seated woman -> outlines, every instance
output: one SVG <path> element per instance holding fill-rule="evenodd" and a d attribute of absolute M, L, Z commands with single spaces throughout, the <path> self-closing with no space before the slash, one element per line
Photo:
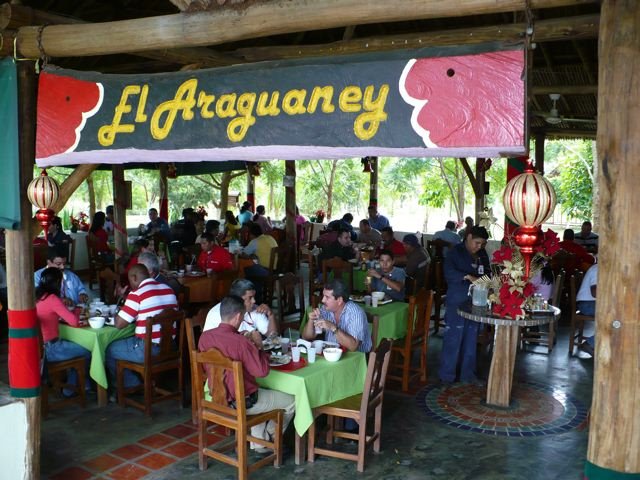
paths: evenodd
<path fill-rule="evenodd" d="M 106 264 L 114 263 L 114 255 L 108 243 L 108 234 L 104 228 L 106 217 L 104 212 L 99 211 L 95 213 L 89 232 L 89 236 L 93 244 L 95 252 L 99 255 Z"/>
<path fill-rule="evenodd" d="M 61 361 L 84 356 L 88 368 L 91 354 L 88 350 L 73 342 L 59 339 L 59 319 L 74 327 L 80 327 L 81 323 L 78 315 L 67 308 L 60 297 L 60 290 L 63 278 L 61 269 L 53 267 L 48 267 L 42 273 L 39 284 L 36 289 L 36 309 L 38 321 L 42 332 L 45 358 L 49 361 Z M 77 385 L 77 373 L 74 369 L 70 369 L 67 374 L 67 383 Z M 63 395 L 68 396 L 73 395 L 73 390 L 63 391 Z M 87 374 L 87 383 L 85 389 L 91 385 Z"/>
<path fill-rule="evenodd" d="M 227 210 L 225 214 L 225 221 L 223 239 L 221 243 L 224 244 L 228 244 L 232 240 L 237 240 L 239 236 L 239 232 L 241 228 L 240 224 L 234 216 L 232 211 Z"/>

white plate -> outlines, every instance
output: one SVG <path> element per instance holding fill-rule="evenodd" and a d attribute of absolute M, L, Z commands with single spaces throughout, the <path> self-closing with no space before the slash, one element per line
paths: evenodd
<path fill-rule="evenodd" d="M 191 273 L 187 273 L 186 276 L 195 277 L 205 276 L 204 275 L 206 274 L 203 272 L 189 272 Z"/>
<path fill-rule="evenodd" d="M 272 355 L 270 358 L 270 363 L 269 361 L 270 366 L 280 366 L 289 364 L 291 361 L 291 356 L 287 355 Z"/>
<path fill-rule="evenodd" d="M 364 302 L 364 296 L 358 295 L 352 295 L 349 297 L 352 301 L 356 302 L 360 302 L 360 303 Z"/>

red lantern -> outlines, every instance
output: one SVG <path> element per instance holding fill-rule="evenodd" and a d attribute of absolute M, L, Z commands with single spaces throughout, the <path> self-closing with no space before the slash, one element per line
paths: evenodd
<path fill-rule="evenodd" d="M 59 187 L 56 181 L 48 176 L 44 168 L 41 175 L 33 179 L 30 183 L 27 189 L 27 195 L 30 202 L 39 209 L 36 214 L 36 219 L 43 228 L 46 237 L 49 224 L 55 213 L 50 207 L 54 205 L 59 196 Z"/>
<path fill-rule="evenodd" d="M 556 195 L 552 185 L 547 179 L 534 172 L 530 159 L 523 173 L 511 179 L 504 190 L 503 199 L 506 215 L 515 223 L 521 225 L 514 234 L 514 242 L 519 246 L 525 262 L 525 276 L 529 278 L 530 262 L 536 246 L 542 242 L 542 233 L 539 226 L 552 215 L 556 204 Z"/>

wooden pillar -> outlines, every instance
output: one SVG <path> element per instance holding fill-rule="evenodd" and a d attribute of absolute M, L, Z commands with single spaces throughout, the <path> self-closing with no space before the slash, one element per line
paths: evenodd
<path fill-rule="evenodd" d="M 287 160 L 285 163 L 285 177 L 284 181 L 285 189 L 286 220 L 285 231 L 287 240 L 291 246 L 297 246 L 296 211 L 296 170 L 295 161 L 291 160 Z M 297 265 L 297 260 L 298 248 L 292 248 L 291 266 Z"/>
<path fill-rule="evenodd" d="M 20 327 L 24 333 L 30 324 L 36 328 L 33 274 L 33 248 L 32 244 L 34 233 L 31 229 L 32 209 L 26 194 L 27 188 L 32 178 L 35 155 L 36 91 L 37 85 L 34 64 L 30 61 L 21 61 L 17 63 L 18 75 L 18 102 L 20 143 L 19 147 L 20 167 L 21 217 L 19 230 L 6 230 L 6 258 L 8 293 L 8 311 L 10 343 L 9 348 L 9 357 L 30 364 L 29 370 L 35 370 L 36 396 L 39 385 L 39 361 L 37 349 L 25 350 L 26 345 L 14 346 L 12 340 L 12 329 Z M 21 398 L 26 407 L 27 423 L 27 446 L 24 460 L 26 479 L 40 479 L 40 461 L 41 419 L 40 396 Z M 11 384 L 13 362 L 9 361 Z M 23 368 L 23 365 L 17 365 L 13 368 Z"/>
<path fill-rule="evenodd" d="M 371 165 L 372 172 L 370 174 L 370 197 L 369 206 L 378 207 L 378 168 L 379 166 L 378 157 L 374 156 L 375 157 L 369 157 Z"/>
<path fill-rule="evenodd" d="M 596 343 L 594 363 L 593 399 L 591 410 L 589 440 L 585 476 L 588 480 L 629 478 L 631 473 L 640 473 L 640 370 L 637 365 L 640 354 L 640 305 L 637 288 L 640 281 L 640 238 L 635 227 L 637 213 L 640 209 L 640 196 L 637 191 L 640 174 L 640 27 L 640 2 L 605 0 L 602 4 L 599 43 L 598 120 L 597 138 L 600 199 L 600 218 L 599 269 L 596 314 Z"/>
<path fill-rule="evenodd" d="M 535 137 L 535 168 L 539 174 L 544 175 L 544 164 L 545 134 L 543 133 L 538 133 Z"/>
<path fill-rule="evenodd" d="M 168 202 L 168 171 L 166 162 L 159 165 L 159 186 L 160 190 L 159 207 L 159 217 L 160 217 L 168 221 L 169 219 Z"/>
<path fill-rule="evenodd" d="M 251 163 L 247 163 L 247 184 L 246 201 L 251 204 L 251 211 L 255 213 L 255 181 L 254 170 L 257 166 Z"/>
<path fill-rule="evenodd" d="M 128 252 L 128 246 L 126 226 L 126 213 L 128 193 L 124 178 L 124 167 L 121 165 L 113 165 L 112 170 L 112 176 L 114 196 L 114 230 L 115 252 L 117 259 L 125 256 Z"/>

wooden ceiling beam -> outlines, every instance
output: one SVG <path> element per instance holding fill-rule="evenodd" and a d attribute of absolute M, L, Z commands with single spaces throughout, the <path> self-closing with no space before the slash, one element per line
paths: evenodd
<path fill-rule="evenodd" d="M 58 24 L 91 25 L 82 20 L 71 17 L 45 12 L 24 6 L 5 3 L 0 6 L 0 31 L 3 35 L 3 44 L 0 50 L 0 56 L 8 56 L 13 54 L 13 40 L 15 33 L 11 31 L 25 26 Z M 207 48 L 186 47 L 185 48 L 154 50 L 139 52 L 132 51 L 131 54 L 145 58 L 182 65 L 198 63 L 202 68 L 224 66 L 239 62 L 238 59 L 219 53 Z M 45 52 L 49 53 L 45 46 Z"/>
<path fill-rule="evenodd" d="M 562 138 L 586 138 L 595 139 L 597 132 L 594 130 L 564 129 L 556 129 L 536 128 L 531 130 L 531 134 L 544 134 L 547 139 Z"/>
<path fill-rule="evenodd" d="M 110 22 L 73 25 L 50 25 L 43 30 L 39 27 L 21 27 L 18 32 L 18 52 L 22 57 L 34 58 L 40 56 L 39 42 L 50 57 L 69 57 L 127 53 L 222 44 L 235 41 L 288 33 L 342 27 L 350 25 L 437 18 L 471 16 L 509 11 L 519 11 L 528 8 L 536 9 L 597 3 L 597 0 L 494 0 L 472 0 L 443 2 L 439 0 L 403 0 L 400 9 L 397 3 L 386 0 L 339 0 L 275 0 L 268 2 L 249 2 L 211 11 L 169 15 Z"/>
<path fill-rule="evenodd" d="M 547 95 L 553 93 L 557 93 L 563 95 L 584 95 L 597 94 L 598 89 L 597 85 L 554 85 L 544 86 L 542 85 L 530 87 L 529 92 L 534 95 Z"/>
<path fill-rule="evenodd" d="M 232 55 L 249 62 L 308 57 L 353 54 L 376 51 L 386 51 L 390 50 L 477 43 L 492 41 L 521 42 L 526 26 L 525 22 L 482 27 L 425 32 L 413 34 L 370 37 L 318 45 L 254 47 L 235 50 Z M 535 24 L 534 41 L 538 43 L 571 39 L 598 38 L 599 14 L 593 14 L 539 21 Z"/>

